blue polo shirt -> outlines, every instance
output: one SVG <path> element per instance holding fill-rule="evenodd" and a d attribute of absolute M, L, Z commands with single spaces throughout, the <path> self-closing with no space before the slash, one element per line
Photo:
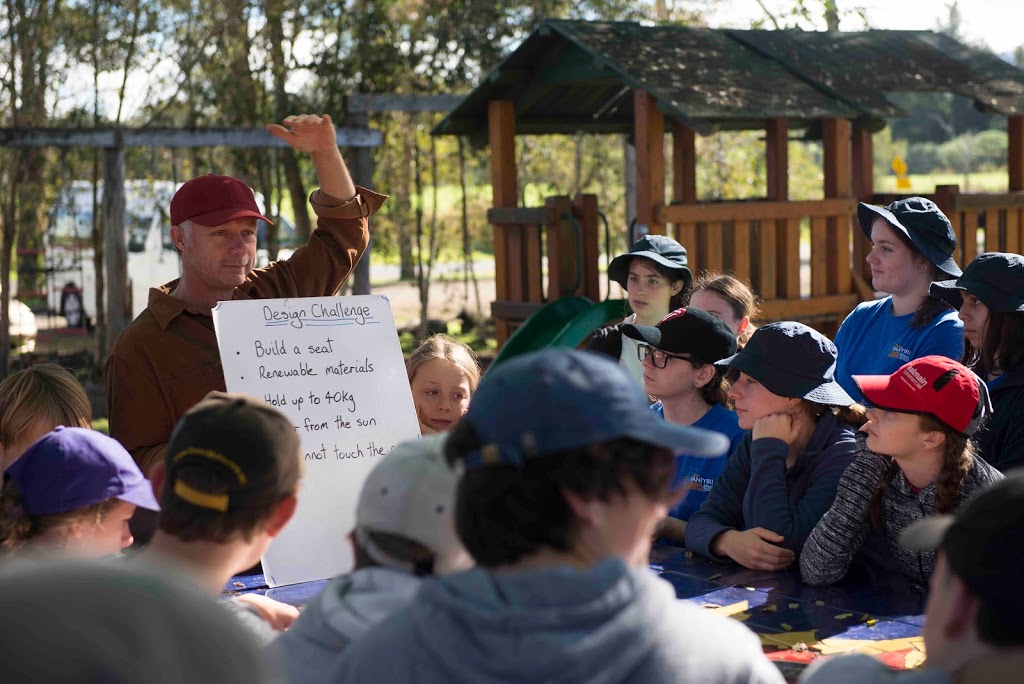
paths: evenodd
<path fill-rule="evenodd" d="M 838 356 L 834 378 L 857 403 L 864 400 L 852 380 L 851 375 L 891 375 L 908 361 L 930 355 L 937 355 L 959 360 L 963 353 L 963 324 L 954 310 L 939 315 L 929 324 L 921 328 L 910 328 L 914 313 L 896 317 L 891 313 L 891 296 L 880 300 L 862 303 L 846 318 L 835 337 Z"/>
<path fill-rule="evenodd" d="M 703 458 L 682 453 L 676 456 L 677 472 L 674 486 L 686 486 L 688 490 L 684 499 L 669 511 L 670 516 L 686 521 L 692 514 L 698 510 L 722 472 L 729 456 L 739 443 L 746 432 L 738 426 L 738 418 L 735 412 L 720 404 L 716 404 L 691 426 L 721 433 L 731 441 L 729 451 L 721 457 L 713 458 Z M 650 408 L 664 418 L 663 406 L 660 400 Z"/>

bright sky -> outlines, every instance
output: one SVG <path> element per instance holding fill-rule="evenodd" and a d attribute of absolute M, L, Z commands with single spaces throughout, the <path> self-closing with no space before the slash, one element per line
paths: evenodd
<path fill-rule="evenodd" d="M 969 43 L 984 43 L 997 53 L 1004 54 L 1012 53 L 1017 46 L 1024 44 L 1024 0 L 959 0 L 963 34 Z M 873 28 L 915 30 L 933 30 L 948 17 L 947 0 L 836 0 L 841 11 L 860 7 L 864 9 L 869 26 Z M 706 15 L 708 26 L 746 28 L 752 20 L 764 18 L 764 13 L 756 0 L 724 0 L 716 4 L 716 9 Z M 793 0 L 761 0 L 767 8 L 778 15 L 794 6 Z M 858 17 L 849 17 L 841 24 L 842 30 L 858 30 L 864 28 Z M 822 3 L 811 0 L 808 4 L 817 7 Z"/>

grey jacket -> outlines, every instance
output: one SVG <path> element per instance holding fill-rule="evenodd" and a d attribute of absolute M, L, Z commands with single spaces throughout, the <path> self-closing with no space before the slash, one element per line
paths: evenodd
<path fill-rule="evenodd" d="M 645 568 L 628 568 L 621 560 L 609 558 L 586 570 L 561 567 L 502 573 L 481 568 L 425 582 L 415 601 L 350 644 L 327 679 L 338 683 L 503 684 L 538 682 L 553 684 L 664 684 L 680 682 L 715 682 L 719 684 L 782 684 L 780 671 L 764 656 L 758 638 L 741 623 L 676 600 L 672 586 Z"/>
<path fill-rule="evenodd" d="M 835 501 L 810 534 L 799 558 L 802 579 L 813 586 L 831 584 L 845 577 L 871 530 L 869 508 L 878 484 L 889 469 L 891 459 L 876 454 L 867 449 L 864 436 L 860 432 L 857 439 L 857 451 L 853 461 L 841 477 Z M 881 522 L 892 558 L 910 587 L 919 593 L 925 594 L 935 565 L 935 552 L 917 552 L 904 548 L 899 541 L 900 533 L 912 523 L 935 513 L 936 481 L 915 493 L 901 470 L 897 469 L 883 495 Z M 984 487 L 1004 477 L 981 458 L 975 457 L 954 506 L 957 511 Z"/>
<path fill-rule="evenodd" d="M 346 647 L 375 625 L 410 603 L 424 580 L 409 573 L 384 567 L 366 567 L 335 579 L 304 609 L 295 624 L 276 640 L 274 647 L 283 662 L 287 681 L 297 684 L 314 684 L 327 681 L 331 666 Z"/>

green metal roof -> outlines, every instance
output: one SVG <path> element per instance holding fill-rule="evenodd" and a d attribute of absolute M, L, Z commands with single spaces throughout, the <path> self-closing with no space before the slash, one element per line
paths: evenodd
<path fill-rule="evenodd" d="M 651 92 L 663 112 L 704 134 L 716 129 L 761 129 L 768 118 L 786 118 L 794 128 L 822 118 L 835 117 L 857 120 L 870 127 L 880 127 L 883 118 L 906 115 L 886 97 L 886 93 L 916 90 L 950 91 L 971 97 L 988 110 L 1005 114 L 1024 114 L 1024 73 L 987 52 L 961 44 L 944 35 L 926 31 L 871 31 L 852 33 L 711 29 L 674 25 L 648 26 L 636 23 L 551 20 L 544 22 L 511 53 L 437 126 L 433 133 L 468 135 L 486 140 L 488 101 L 501 99 L 515 102 L 517 134 L 626 133 L 633 131 L 633 87 Z"/>
<path fill-rule="evenodd" d="M 886 98 L 886 93 L 919 91 L 950 92 L 973 99 L 980 108 L 993 114 L 1012 115 L 1024 114 L 1024 72 L 988 51 L 963 44 L 944 34 L 931 31 L 903 31 L 875 30 L 855 32 L 732 31 L 730 36 L 803 74 L 818 86 L 859 107 L 887 117 L 905 115 Z"/>

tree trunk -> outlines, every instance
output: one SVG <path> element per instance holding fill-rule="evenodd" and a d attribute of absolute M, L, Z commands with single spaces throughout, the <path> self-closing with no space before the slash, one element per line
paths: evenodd
<path fill-rule="evenodd" d="M 124 172 L 125 166 L 124 149 L 120 145 L 120 135 L 116 140 L 117 147 L 104 149 L 104 176 L 103 207 L 106 247 L 108 284 L 107 300 L 108 342 L 113 343 L 130 321 L 130 291 L 127 272 L 127 254 L 124 218 L 125 209 L 124 186 Z"/>
<path fill-rule="evenodd" d="M 399 250 L 400 266 L 400 278 L 404 280 L 411 279 L 416 276 L 409 225 L 409 221 L 411 213 L 411 190 L 412 182 L 411 173 L 414 163 L 414 149 L 416 145 L 416 133 L 413 123 L 413 114 L 408 114 L 400 117 L 402 121 L 402 158 L 401 171 L 399 177 L 398 205 L 400 209 L 396 217 L 397 238 Z"/>
<path fill-rule="evenodd" d="M 352 173 L 356 185 L 372 189 L 373 183 L 374 162 L 371 148 L 362 147 L 350 149 L 353 162 Z M 373 241 L 373 231 L 371 227 L 368 247 L 355 267 L 351 280 L 352 294 L 357 295 L 370 294 L 371 290 L 370 270 Z M 353 113 L 346 120 L 351 126 L 368 127 L 368 116 L 364 113 Z"/>
<path fill-rule="evenodd" d="M 424 291 L 427 287 L 424 259 L 424 253 L 422 241 L 423 235 L 423 204 L 422 175 L 418 137 L 413 137 L 413 175 L 417 202 L 415 210 L 415 232 L 416 250 L 415 254 L 416 268 L 416 277 L 421 309 L 421 317 L 417 333 L 418 339 L 425 339 L 427 330 L 427 319 L 424 302 L 425 298 Z"/>
<path fill-rule="evenodd" d="M 12 150 L 10 156 L 10 164 L 7 174 L 8 188 L 7 199 L 2 208 L 3 215 L 2 236 L 0 236 L 0 373 L 6 376 L 10 361 L 10 304 L 11 296 L 10 279 L 12 255 L 15 241 L 16 221 L 16 207 L 15 203 L 17 180 L 16 172 L 19 162 L 19 151 Z"/>
<path fill-rule="evenodd" d="M 289 98 L 285 87 L 287 72 L 283 47 L 284 37 L 282 16 L 283 6 L 280 0 L 266 0 L 266 13 L 274 97 L 275 120 L 279 122 L 289 115 Z M 290 149 L 281 149 L 279 153 L 279 158 L 283 166 L 288 190 L 291 197 L 297 236 L 303 243 L 311 235 L 312 227 L 307 206 L 306 192 L 295 153 Z"/>

